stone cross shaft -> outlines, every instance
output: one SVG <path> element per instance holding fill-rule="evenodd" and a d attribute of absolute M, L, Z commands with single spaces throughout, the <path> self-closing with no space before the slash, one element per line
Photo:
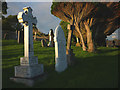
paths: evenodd
<path fill-rule="evenodd" d="M 30 57 L 34 56 L 33 41 L 33 25 L 36 25 L 37 24 L 37 20 L 35 16 L 34 18 L 32 14 L 32 9 L 30 7 L 26 7 L 22 9 L 25 10 L 23 12 L 19 12 L 17 17 L 20 23 L 23 23 L 24 27 L 24 57 L 29 59 L 26 61 L 26 62 L 30 60 Z"/>

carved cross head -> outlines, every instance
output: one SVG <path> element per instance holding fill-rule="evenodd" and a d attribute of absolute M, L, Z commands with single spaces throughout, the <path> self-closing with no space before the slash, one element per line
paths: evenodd
<path fill-rule="evenodd" d="M 32 12 L 32 11 L 31 7 L 24 7 L 23 9 L 24 11 L 23 12 L 19 12 L 17 17 L 20 23 L 24 23 L 22 24 L 29 23 L 27 24 L 31 23 L 35 25 L 37 24 L 37 20 L 36 17 L 33 17 Z"/>

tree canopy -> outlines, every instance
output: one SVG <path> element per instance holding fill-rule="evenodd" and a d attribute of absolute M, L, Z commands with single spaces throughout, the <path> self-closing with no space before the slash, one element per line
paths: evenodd
<path fill-rule="evenodd" d="M 106 2 L 108 3 L 102 2 L 95 2 L 97 3 L 91 2 L 53 2 L 52 6 L 51 7 L 51 13 L 55 16 L 66 22 L 71 23 L 74 21 L 75 28 L 75 32 L 78 33 L 79 38 L 81 38 L 82 43 L 86 42 L 84 41 L 85 37 L 89 36 L 91 36 L 92 42 L 94 44 L 100 45 L 104 43 L 106 41 L 104 41 L 107 35 L 111 35 L 116 29 L 120 27 L 120 12 L 119 7 L 120 9 L 120 4 L 116 2 Z M 87 35 L 90 34 L 91 32 L 91 35 Z M 89 33 L 86 32 L 90 31 L 89 32 Z M 86 41 L 89 42 L 89 40 Z M 91 37 L 87 37 L 89 38 Z"/>
<path fill-rule="evenodd" d="M 2 12 L 3 14 L 7 14 L 7 8 L 8 10 L 7 3 L 6 2 L 2 2 Z"/>
<path fill-rule="evenodd" d="M 2 19 L 2 30 L 7 30 L 11 31 L 20 30 L 22 29 L 22 25 L 18 22 L 17 17 L 17 15 L 10 15 L 6 18 Z"/>
<path fill-rule="evenodd" d="M 120 23 L 119 25 L 120 19 L 120 12 L 119 7 L 120 9 L 120 4 L 117 2 L 101 3 L 103 2 L 99 3 L 93 3 L 85 2 L 87 3 L 83 2 L 53 2 L 53 3 L 51 7 L 51 13 L 62 20 L 68 22 L 72 19 L 74 13 L 75 20 L 77 21 L 81 21 L 79 22 L 87 20 L 89 18 L 94 18 L 94 21 L 96 21 L 96 24 L 103 23 L 108 26 L 104 29 L 104 31 L 105 35 L 109 35 L 113 33 L 116 29 L 120 27 Z M 111 24 L 114 24 L 112 27 Z M 96 19 L 98 20 L 95 20 Z"/>

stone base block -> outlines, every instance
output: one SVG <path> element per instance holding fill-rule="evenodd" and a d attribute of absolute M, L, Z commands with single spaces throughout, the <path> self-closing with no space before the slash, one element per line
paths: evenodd
<path fill-rule="evenodd" d="M 43 74 L 44 71 L 43 64 L 35 64 L 37 65 L 27 66 L 17 66 L 13 67 L 15 68 L 15 77 L 29 78 L 32 78 L 40 75 Z"/>
<path fill-rule="evenodd" d="M 34 86 L 35 82 L 37 81 L 41 82 L 47 79 L 47 73 L 43 73 L 43 74 L 33 78 L 22 78 L 16 77 L 12 77 L 9 79 L 17 83 L 22 83 L 30 87 Z"/>
<path fill-rule="evenodd" d="M 20 60 L 20 65 L 26 65 L 24 66 L 29 65 L 27 66 L 31 65 L 38 64 L 38 57 L 36 56 L 33 56 L 29 57 L 21 57 Z"/>
<path fill-rule="evenodd" d="M 66 57 L 63 61 L 63 58 L 56 58 L 55 61 L 56 59 L 55 69 L 57 72 L 61 72 L 66 70 L 67 68 L 67 62 Z"/>

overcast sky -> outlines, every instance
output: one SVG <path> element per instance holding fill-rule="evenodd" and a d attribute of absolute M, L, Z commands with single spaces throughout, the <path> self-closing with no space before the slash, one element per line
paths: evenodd
<path fill-rule="evenodd" d="M 40 31 L 47 34 L 51 28 L 52 29 L 55 30 L 56 26 L 59 25 L 59 24 L 61 20 L 58 18 L 52 15 L 50 11 L 51 9 L 52 2 L 7 2 L 8 6 L 8 12 L 7 16 L 10 15 L 17 15 L 19 11 L 20 12 L 23 11 L 23 7 L 30 6 L 33 10 L 33 16 L 37 17 L 37 26 Z M 120 36 L 120 27 L 119 29 L 115 31 L 112 35 L 108 36 L 107 40 L 108 38 L 109 40 L 112 39 L 119 38 L 120 40 L 120 37 L 118 37 L 118 33 Z M 53 0 L 49 0 L 51 1 Z"/>

